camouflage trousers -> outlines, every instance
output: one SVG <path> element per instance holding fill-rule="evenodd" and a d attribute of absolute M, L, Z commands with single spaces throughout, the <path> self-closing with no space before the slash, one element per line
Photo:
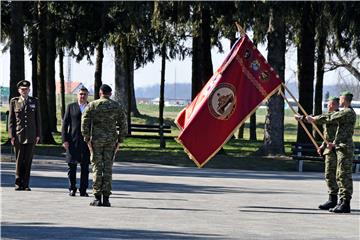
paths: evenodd
<path fill-rule="evenodd" d="M 112 186 L 112 170 L 114 153 L 115 147 L 115 143 L 113 144 L 93 144 L 93 149 L 90 160 L 91 160 L 93 177 L 93 195 L 101 195 L 108 196 L 111 194 Z"/>
<path fill-rule="evenodd" d="M 331 151 L 331 152 L 325 155 L 325 180 L 328 187 L 328 193 L 331 195 L 337 195 L 338 193 L 339 188 L 337 182 L 336 176 L 337 168 L 337 157 L 335 153 L 335 151 Z"/>
<path fill-rule="evenodd" d="M 339 198 L 342 199 L 350 200 L 352 196 L 353 190 L 352 169 L 352 165 L 354 149 L 351 147 L 341 147 L 343 148 L 336 149 L 337 161 L 337 171 L 336 175 L 337 183 L 339 187 Z"/>

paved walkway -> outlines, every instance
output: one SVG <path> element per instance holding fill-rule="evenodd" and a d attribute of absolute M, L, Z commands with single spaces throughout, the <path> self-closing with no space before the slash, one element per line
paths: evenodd
<path fill-rule="evenodd" d="M 325 184 L 321 173 L 258 172 L 250 171 L 205 169 L 174 167 L 146 164 L 116 163 L 114 167 L 112 204 L 111 208 L 89 206 L 91 198 L 79 197 L 71 197 L 67 195 L 66 164 L 61 161 L 47 161 L 37 160 L 33 165 L 31 184 L 32 192 L 14 191 L 14 163 L 1 163 L 1 239 L 82 239 L 86 240 L 105 239 L 280 239 L 351 239 L 358 240 L 360 235 L 359 174 L 354 175 L 354 198 L 352 202 L 353 213 L 336 215 L 316 209 L 318 205 L 327 198 Z"/>

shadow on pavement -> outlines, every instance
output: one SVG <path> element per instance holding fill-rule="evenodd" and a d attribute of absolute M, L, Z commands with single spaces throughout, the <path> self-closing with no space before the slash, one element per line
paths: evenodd
<path fill-rule="evenodd" d="M 239 211 L 243 212 L 256 213 L 274 213 L 279 214 L 277 213 L 290 214 L 300 214 L 321 215 L 323 214 L 330 215 L 335 213 L 331 213 L 325 210 L 320 210 L 316 208 L 297 208 L 281 207 L 261 206 L 245 206 L 247 207 L 242 207 Z M 335 214 L 338 215 L 345 215 L 343 216 L 350 215 L 360 215 L 360 211 L 355 209 L 353 209 L 350 214 Z"/>
<path fill-rule="evenodd" d="M 158 231 L 131 229 L 92 228 L 66 227 L 44 226 L 41 224 L 13 224 L 3 223 L 1 227 L 2 239 L 16 239 L 20 240 L 25 239 L 35 239 L 39 240 L 48 239 L 54 240 L 67 239 L 89 240 L 110 239 L 182 239 L 221 239 L 221 236 L 212 234 L 191 234 L 183 232 L 163 231 Z"/>

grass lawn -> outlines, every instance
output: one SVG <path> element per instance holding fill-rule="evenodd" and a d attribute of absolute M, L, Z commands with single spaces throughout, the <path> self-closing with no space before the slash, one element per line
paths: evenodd
<path fill-rule="evenodd" d="M 297 171 L 297 162 L 288 157 L 291 153 L 291 144 L 296 141 L 297 124 L 290 111 L 286 111 L 285 116 L 285 151 L 287 156 L 281 156 L 267 157 L 257 156 L 256 152 L 262 144 L 264 123 L 265 119 L 266 109 L 258 109 L 257 114 L 257 137 L 258 141 L 249 141 L 249 121 L 246 122 L 244 134 L 244 139 L 231 139 L 228 143 L 224 145 L 224 150 L 222 154 L 218 154 L 203 167 L 208 168 L 231 168 L 251 170 L 266 170 Z M 168 140 L 166 143 L 166 149 L 159 149 L 159 140 L 155 139 L 149 139 L 127 138 L 122 145 L 120 150 L 117 154 L 116 161 L 144 162 L 149 163 L 155 163 L 181 166 L 196 167 L 195 163 L 191 161 L 183 150 L 182 146 L 174 140 Z M 141 117 L 132 118 L 132 123 L 139 123 L 154 124 L 158 123 L 158 105 L 153 105 L 139 104 L 138 107 L 142 115 Z M 35 155 L 57 156 L 59 157 L 64 156 L 64 150 L 61 145 L 61 138 L 60 133 L 53 133 L 57 145 L 38 145 L 35 149 Z M 166 124 L 171 125 L 172 131 L 171 136 L 176 137 L 179 131 L 174 123 L 174 119 L 182 108 L 180 107 L 165 107 L 164 117 Z M 7 141 L 7 134 L 5 126 L 5 117 L 6 107 L 1 107 L 1 122 L 0 126 L 1 140 L 1 144 Z M 304 165 L 304 171 L 323 171 L 323 163 L 315 162 L 306 162 Z M 355 142 L 360 142 L 360 125 L 358 118 L 354 138 Z M 7 145 L 2 145 L 1 150 L 2 153 L 10 153 L 10 147 Z M 61 130 L 60 120 L 58 122 L 58 130 Z M 2 161 L 9 159 L 3 156 Z M 60 116 L 59 110 L 57 115 Z"/>

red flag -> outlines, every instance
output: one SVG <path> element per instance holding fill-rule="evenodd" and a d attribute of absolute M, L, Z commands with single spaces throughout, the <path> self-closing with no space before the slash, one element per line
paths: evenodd
<path fill-rule="evenodd" d="M 281 80 L 270 65 L 267 62 L 248 37 L 245 35 L 236 42 L 228 55 L 222 64 L 191 103 L 184 109 L 180 112 L 175 121 L 181 131 L 177 139 L 183 146 L 190 158 L 195 162 L 198 167 L 201 167 L 215 155 L 233 134 L 238 127 L 254 112 L 264 99 L 268 98 L 280 88 L 281 84 Z"/>

